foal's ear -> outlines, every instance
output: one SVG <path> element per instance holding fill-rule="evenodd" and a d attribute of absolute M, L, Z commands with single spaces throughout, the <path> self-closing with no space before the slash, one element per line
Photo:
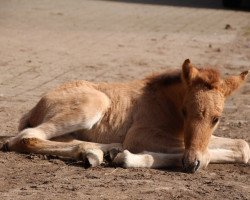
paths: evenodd
<path fill-rule="evenodd" d="M 189 59 L 186 59 L 183 64 L 182 67 L 182 77 L 184 81 L 188 84 L 189 84 L 193 81 L 191 80 L 194 80 L 198 74 L 198 69 L 197 69 L 194 67 L 192 65 Z"/>
<path fill-rule="evenodd" d="M 232 92 L 239 88 L 244 82 L 246 80 L 247 74 L 248 76 L 249 71 L 245 71 L 240 74 L 241 75 L 235 76 L 231 76 L 227 78 L 223 81 L 222 92 L 225 96 L 229 96 Z"/>

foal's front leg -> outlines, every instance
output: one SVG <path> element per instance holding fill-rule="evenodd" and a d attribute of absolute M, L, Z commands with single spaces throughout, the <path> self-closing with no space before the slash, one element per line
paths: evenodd
<path fill-rule="evenodd" d="M 247 142 L 241 139 L 235 139 L 212 136 L 209 145 L 210 163 L 246 163 L 249 161 L 250 155 L 250 151 L 249 146 Z"/>
<path fill-rule="evenodd" d="M 123 149 L 128 149 L 120 153 L 114 158 L 113 162 L 118 165 L 127 168 L 139 167 L 148 168 L 157 168 L 178 167 L 182 167 L 182 160 L 184 148 L 183 147 L 183 141 L 179 140 L 178 138 L 174 138 L 165 134 L 166 133 L 158 129 L 151 128 L 134 128 L 132 127 L 126 136 L 125 140 L 123 144 Z M 162 153 L 156 153 L 160 151 Z"/>
<path fill-rule="evenodd" d="M 208 163 L 247 163 L 250 158 L 250 151 L 249 146 L 247 142 L 241 139 L 233 139 L 220 137 L 212 136 L 209 146 L 208 154 L 210 157 L 206 163 L 203 167 L 206 167 Z M 157 168 L 178 167 L 182 167 L 182 162 L 183 154 L 180 149 L 180 153 L 172 153 L 168 154 L 164 153 L 146 152 L 146 151 L 139 154 L 134 154 L 126 150 L 117 155 L 113 162 L 126 168 L 142 167 L 147 168 Z"/>
<path fill-rule="evenodd" d="M 145 151 L 141 153 L 137 154 L 132 153 L 127 150 L 125 150 L 117 155 L 113 161 L 116 164 L 123 167 L 128 168 L 154 168 L 154 169 L 158 168 L 177 167 L 181 167 L 182 165 L 182 160 L 183 154 L 181 153 L 171 154 L 161 153 L 149 152 Z"/>

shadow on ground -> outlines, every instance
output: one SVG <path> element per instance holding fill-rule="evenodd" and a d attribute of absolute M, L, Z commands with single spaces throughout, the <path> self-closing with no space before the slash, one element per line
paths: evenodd
<path fill-rule="evenodd" d="M 230 9 L 223 6 L 222 0 L 104 0 L 107 1 L 123 2 L 130 3 L 144 4 L 157 5 L 174 6 L 183 7 L 204 8 L 217 9 Z M 244 11 L 250 11 L 250 0 L 243 0 L 241 6 L 236 8 L 229 8 L 232 9 Z"/>

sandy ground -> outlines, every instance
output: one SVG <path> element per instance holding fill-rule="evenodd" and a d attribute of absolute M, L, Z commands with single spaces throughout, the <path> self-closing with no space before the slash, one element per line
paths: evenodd
<path fill-rule="evenodd" d="M 217 0 L 187 1 L 175 0 L 155 1 L 151 0 L 139 1 L 120 0 L 114 1 L 95 0 L 89 1 L 76 0 L 72 1 L 60 0 L 0 0 L 0 131 L 0 136 L 9 136 L 17 134 L 17 127 L 20 116 L 37 102 L 42 93 L 54 86 L 73 79 L 83 79 L 91 81 L 124 81 L 139 78 L 151 72 L 174 67 L 180 67 L 184 59 L 189 58 L 199 66 L 212 66 L 220 69 L 223 74 L 236 74 L 244 70 L 250 70 L 250 14 L 246 8 L 240 11 L 225 10 Z M 196 174 L 186 174 L 181 172 L 162 170 L 112 168 L 105 166 L 85 170 L 79 162 L 65 162 L 54 158 L 46 159 L 40 156 L 26 155 L 0 152 L 0 199 L 144 199 L 250 199 L 250 164 L 210 165 L 207 169 Z M 250 128 L 250 80 L 241 90 L 227 101 L 221 124 L 215 134 L 235 138 L 242 138 L 250 142 L 249 132 Z M 228 23 L 230 28 L 225 29 Z"/>

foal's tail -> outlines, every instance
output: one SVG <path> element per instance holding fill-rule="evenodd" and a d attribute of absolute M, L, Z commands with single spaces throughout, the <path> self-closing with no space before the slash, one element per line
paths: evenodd
<path fill-rule="evenodd" d="M 27 112 L 29 113 L 24 114 L 21 118 L 19 122 L 18 130 L 19 132 L 25 129 L 26 128 L 30 127 L 29 119 L 30 119 L 31 112 Z"/>

